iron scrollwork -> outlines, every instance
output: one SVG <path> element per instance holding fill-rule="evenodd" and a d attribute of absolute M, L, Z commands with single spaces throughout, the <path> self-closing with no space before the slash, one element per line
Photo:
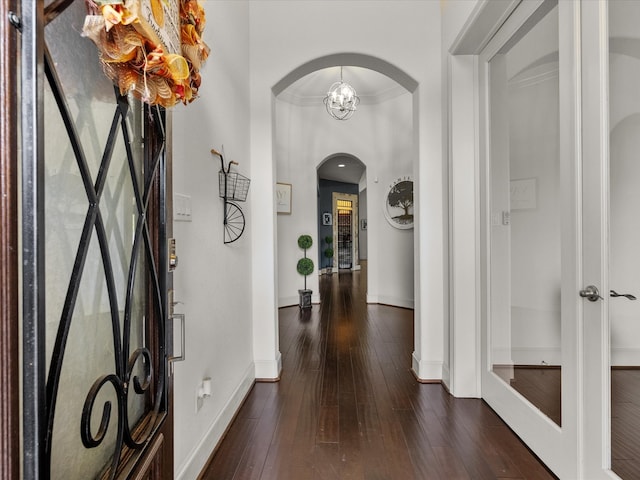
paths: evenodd
<path fill-rule="evenodd" d="M 103 375 L 95 381 L 88 394 L 84 404 L 81 420 L 81 437 L 83 444 L 86 448 L 94 448 L 100 445 L 105 436 L 110 420 L 112 404 L 108 401 L 104 404 L 99 428 L 95 437 L 91 432 L 90 422 L 93 409 L 98 394 L 103 386 L 110 383 L 116 392 L 118 404 L 118 417 L 123 420 L 118 423 L 118 443 L 124 441 L 127 446 L 136 449 L 144 446 L 145 442 L 136 442 L 128 428 L 127 398 L 132 383 L 136 394 L 143 395 L 150 388 L 153 372 L 151 355 L 148 349 L 140 348 L 135 351 L 130 360 L 127 371 L 127 378 L 132 378 L 132 382 L 127 382 L 115 375 Z M 133 370 L 139 358 L 145 366 L 144 378 L 141 382 L 138 376 L 132 376 Z"/>
<path fill-rule="evenodd" d="M 86 448 L 95 448 L 103 442 L 114 415 L 117 423 L 116 443 L 110 464 L 109 477 L 115 479 L 124 447 L 138 451 L 147 444 L 158 425 L 162 411 L 166 406 L 166 372 L 164 319 L 166 314 L 161 275 L 156 266 L 158 262 L 154 254 L 154 244 L 149 225 L 149 206 L 164 154 L 165 138 L 162 113 L 158 108 L 146 110 L 148 123 L 154 130 L 154 143 L 148 147 L 151 152 L 146 158 L 143 185 L 138 185 L 135 160 L 131 146 L 126 118 L 129 110 L 129 99 L 115 90 L 116 106 L 110 130 L 95 180 L 91 176 L 84 151 L 51 57 L 45 45 L 45 73 L 67 132 L 87 197 L 88 205 L 54 345 L 46 387 L 46 429 L 44 446 L 45 468 L 51 469 L 52 437 L 63 359 L 92 235 L 94 231 L 99 245 L 110 311 L 114 358 L 114 372 L 105 374 L 96 379 L 87 394 L 81 414 L 80 439 Z M 115 278 L 108 246 L 108 239 L 102 215 L 99 208 L 116 139 L 119 134 L 123 135 L 129 173 L 132 180 L 137 216 L 127 281 L 123 321 L 121 325 Z M 155 319 L 154 334 L 148 341 L 155 344 L 160 353 L 154 362 L 154 355 L 146 346 L 138 348 L 129 356 L 129 347 L 131 335 L 134 286 L 139 265 L 138 258 L 141 253 L 145 255 L 146 265 L 143 274 L 148 276 L 148 308 L 154 311 L 149 317 Z M 147 408 L 152 420 L 134 435 L 131 430 L 127 405 L 131 394 L 147 396 Z M 115 412 L 111 401 L 104 402 L 97 432 L 92 432 L 91 419 L 99 394 L 108 385 L 114 389 L 116 400 Z M 54 4 L 67 6 L 70 2 L 62 0 Z M 50 18 L 54 17 L 57 12 L 50 12 Z"/>

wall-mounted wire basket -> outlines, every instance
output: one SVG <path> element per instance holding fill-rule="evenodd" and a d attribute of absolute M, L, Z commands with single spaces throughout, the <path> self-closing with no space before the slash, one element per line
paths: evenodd
<path fill-rule="evenodd" d="M 219 194 L 220 198 L 226 198 L 227 200 L 240 201 L 246 201 L 250 183 L 250 179 L 236 172 L 229 172 L 219 171 L 219 188 L 220 192 Z M 226 181 L 226 191 L 225 188 L 225 179 Z"/>

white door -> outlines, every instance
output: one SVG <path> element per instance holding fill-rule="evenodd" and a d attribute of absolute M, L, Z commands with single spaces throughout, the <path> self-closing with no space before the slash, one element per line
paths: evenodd
<path fill-rule="evenodd" d="M 481 137 L 483 249 L 487 256 L 483 266 L 483 305 L 482 396 L 544 462 L 561 478 L 574 479 L 581 475 L 579 430 L 581 410 L 577 408 L 580 388 L 580 311 L 583 300 L 577 295 L 581 287 L 578 211 L 579 133 L 578 45 L 574 33 L 579 31 L 579 2 L 527 1 L 517 7 L 479 56 L 481 112 L 485 112 Z"/>
<path fill-rule="evenodd" d="M 486 113 L 483 124 L 482 173 L 483 251 L 488 254 L 484 266 L 482 396 L 561 479 L 640 478 L 640 281 L 640 28 L 640 1 L 575 1 L 567 2 L 521 2 L 479 57 L 481 111 Z"/>

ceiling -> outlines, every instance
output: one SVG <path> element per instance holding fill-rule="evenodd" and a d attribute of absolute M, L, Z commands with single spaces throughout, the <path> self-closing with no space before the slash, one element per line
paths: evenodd
<path fill-rule="evenodd" d="M 407 92 L 400 84 L 385 75 L 369 69 L 345 65 L 342 69 L 342 80 L 354 87 L 363 104 L 379 103 L 387 99 L 393 98 Z M 277 99 L 298 105 L 306 105 L 319 104 L 325 96 L 333 83 L 340 81 L 340 67 L 336 66 L 315 71 L 301 78 L 293 83 L 278 95 Z"/>
<path fill-rule="evenodd" d="M 398 96 L 407 93 L 406 89 L 389 77 L 374 70 L 352 66 L 343 66 L 342 71 L 342 80 L 354 87 L 362 104 L 375 104 Z M 290 85 L 278 95 L 278 100 L 302 106 L 321 104 L 329 89 L 334 82 L 340 81 L 341 67 L 337 66 L 317 70 L 299 79 Z M 356 158 L 349 155 L 338 154 L 324 162 L 318 169 L 318 178 L 343 182 L 347 183 L 358 184 L 366 168 L 364 164 Z M 341 163 L 345 167 L 338 167 Z"/>
<path fill-rule="evenodd" d="M 364 164 L 357 158 L 349 155 L 337 155 L 326 160 L 323 164 L 319 166 L 317 171 L 319 179 L 333 180 L 345 183 L 358 184 L 366 168 Z M 344 165 L 342 168 L 338 165 Z"/>

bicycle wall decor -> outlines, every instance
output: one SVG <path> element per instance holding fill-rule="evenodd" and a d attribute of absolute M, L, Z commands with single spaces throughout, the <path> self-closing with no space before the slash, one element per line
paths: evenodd
<path fill-rule="evenodd" d="M 219 197 L 224 199 L 223 208 L 223 236 L 224 244 L 228 244 L 234 242 L 243 234 L 245 227 L 245 218 L 240 206 L 236 202 L 242 202 L 246 201 L 250 182 L 250 179 L 236 172 L 231 172 L 231 165 L 238 165 L 238 162 L 231 161 L 225 166 L 224 155 L 216 150 L 212 148 L 211 153 L 220 158 L 221 166 L 219 173 Z"/>

